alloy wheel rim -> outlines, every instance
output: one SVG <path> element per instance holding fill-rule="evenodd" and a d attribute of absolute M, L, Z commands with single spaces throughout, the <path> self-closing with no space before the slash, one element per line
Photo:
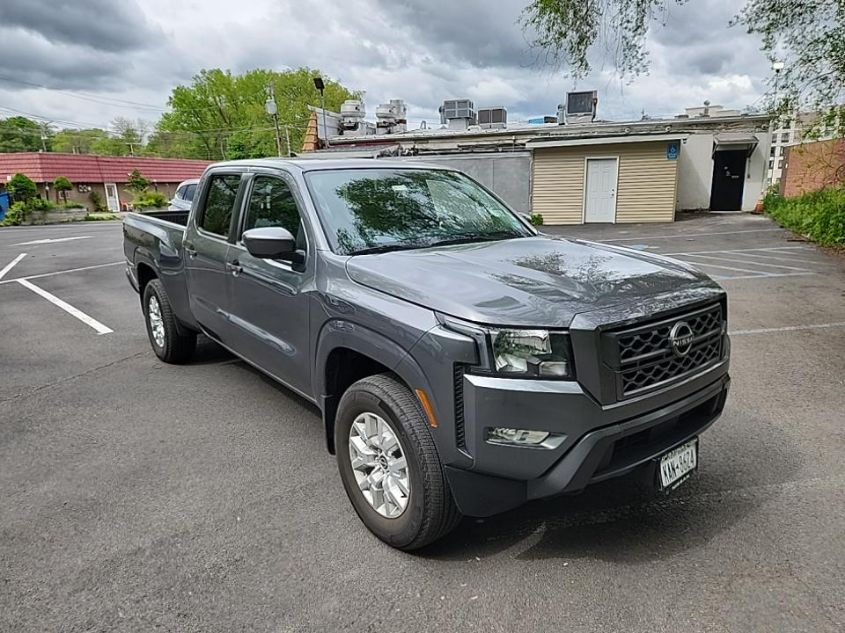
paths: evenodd
<path fill-rule="evenodd" d="M 365 412 L 358 415 L 352 423 L 349 434 L 348 445 L 352 468 L 359 490 L 372 508 L 382 516 L 389 518 L 399 518 L 407 507 L 410 494 L 410 478 L 405 455 L 398 437 L 388 422 L 380 416 L 371 412 Z"/>
<path fill-rule="evenodd" d="M 148 314 L 150 326 L 154 341 L 158 347 L 163 348 L 165 343 L 165 331 L 159 302 L 156 296 L 151 296 L 148 303 Z"/>

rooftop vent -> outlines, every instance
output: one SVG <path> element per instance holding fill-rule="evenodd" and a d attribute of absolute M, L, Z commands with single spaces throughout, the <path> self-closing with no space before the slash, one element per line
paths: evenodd
<path fill-rule="evenodd" d="M 505 129 L 507 122 L 507 110 L 503 107 L 487 107 L 483 108 L 479 108 L 477 112 L 477 117 L 478 125 L 483 129 Z"/>
<path fill-rule="evenodd" d="M 372 124 L 369 124 L 365 121 L 366 111 L 364 103 L 360 100 L 351 99 L 343 102 L 340 109 L 341 120 L 340 121 L 340 128 L 341 134 L 352 135 L 357 135 L 372 134 Z"/>
<path fill-rule="evenodd" d="M 407 108 L 403 100 L 399 99 L 391 99 L 389 103 L 379 105 L 376 109 L 376 128 L 377 134 L 391 134 L 405 132 L 407 121 Z"/>
<path fill-rule="evenodd" d="M 453 100 L 445 100 L 439 109 L 441 117 L 441 123 L 447 125 L 449 129 L 466 129 L 471 125 L 475 125 L 477 120 L 473 102 L 468 99 L 455 99 Z"/>
<path fill-rule="evenodd" d="M 566 98 L 566 103 L 558 106 L 558 123 L 562 125 L 565 124 L 588 123 L 593 121 L 596 117 L 597 103 L 597 91 L 580 91 L 578 92 L 568 92 Z"/>

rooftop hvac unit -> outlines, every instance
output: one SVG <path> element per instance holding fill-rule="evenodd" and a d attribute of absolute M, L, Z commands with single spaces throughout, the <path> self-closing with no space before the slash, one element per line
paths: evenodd
<path fill-rule="evenodd" d="M 365 118 L 366 114 L 364 103 L 361 100 L 345 100 L 340 108 L 341 120 L 340 126 L 342 131 L 358 131 Z"/>
<path fill-rule="evenodd" d="M 592 122 L 595 118 L 598 99 L 597 98 L 597 91 L 567 92 L 565 105 L 559 106 L 558 113 L 558 124 L 564 124 L 585 123 Z"/>
<path fill-rule="evenodd" d="M 400 133 L 406 131 L 407 115 L 407 108 L 403 100 L 399 99 L 391 99 L 389 103 L 379 105 L 376 109 L 376 124 L 377 134 L 387 134 Z"/>
<path fill-rule="evenodd" d="M 447 124 L 450 129 L 465 129 L 471 125 L 475 125 L 477 121 L 473 102 L 468 99 L 456 99 L 454 100 L 445 100 L 439 109 L 441 117 L 441 124 Z"/>
<path fill-rule="evenodd" d="M 505 129 L 507 122 L 507 110 L 503 107 L 488 107 L 484 108 L 479 108 L 477 112 L 477 117 L 478 125 L 483 129 Z"/>

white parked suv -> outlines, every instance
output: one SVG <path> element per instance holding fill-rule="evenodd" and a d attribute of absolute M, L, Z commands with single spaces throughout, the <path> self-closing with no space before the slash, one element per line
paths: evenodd
<path fill-rule="evenodd" d="M 191 179 L 181 182 L 178 186 L 174 197 L 170 202 L 168 209 L 172 211 L 177 211 L 181 210 L 186 211 L 190 210 L 192 202 L 197 186 L 199 179 Z"/>

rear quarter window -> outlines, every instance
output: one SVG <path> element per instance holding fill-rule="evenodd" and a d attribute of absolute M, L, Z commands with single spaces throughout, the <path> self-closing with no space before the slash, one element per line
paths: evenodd
<path fill-rule="evenodd" d="M 211 176 L 208 187 L 208 192 L 202 214 L 198 221 L 199 226 L 206 231 L 222 237 L 228 237 L 232 222 L 233 211 L 241 179 L 240 175 L 223 174 Z"/>

